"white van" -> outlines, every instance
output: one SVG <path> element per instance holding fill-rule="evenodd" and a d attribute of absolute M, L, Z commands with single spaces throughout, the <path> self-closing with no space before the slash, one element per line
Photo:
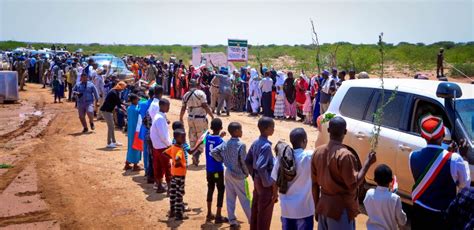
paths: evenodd
<path fill-rule="evenodd" d="M 420 135 L 420 130 L 418 122 L 420 117 L 428 113 L 443 117 L 445 126 L 451 131 L 453 140 L 466 139 L 470 146 L 468 154 L 472 185 L 474 178 L 474 85 L 448 82 L 407 79 L 384 79 L 385 101 L 389 99 L 393 91 L 397 88 L 394 100 L 385 107 L 377 151 L 377 163 L 371 167 L 366 177 L 367 184 L 375 185 L 373 174 L 374 170 L 378 164 L 385 164 L 389 166 L 397 177 L 399 185 L 398 193 L 406 203 L 411 203 L 411 193 L 414 182 L 409 166 L 409 155 L 412 151 L 426 147 L 426 142 Z M 381 97 L 381 79 L 365 79 L 363 80 L 353 80 L 345 81 L 338 90 L 331 102 L 327 113 L 332 113 L 344 118 L 347 123 L 347 134 L 343 143 L 360 158 L 361 162 L 365 161 L 370 149 L 370 139 L 373 133 L 374 123 L 373 115 L 380 103 Z M 327 130 L 328 122 L 319 126 L 320 132 L 315 146 L 327 143 L 329 139 Z"/>

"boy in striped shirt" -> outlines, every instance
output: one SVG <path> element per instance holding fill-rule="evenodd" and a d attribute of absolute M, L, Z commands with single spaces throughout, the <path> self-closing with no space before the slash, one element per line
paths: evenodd
<path fill-rule="evenodd" d="M 246 157 L 246 145 L 239 140 L 242 136 L 242 127 L 240 123 L 236 122 L 231 122 L 228 126 L 228 131 L 231 137 L 228 141 L 223 143 L 211 151 L 211 155 L 216 161 L 221 162 L 226 166 L 226 170 L 224 176 L 226 200 L 227 211 L 231 229 L 238 229 L 239 224 L 235 215 L 236 200 L 237 196 L 249 222 L 250 220 L 251 211 L 250 206 L 250 201 L 246 192 L 246 178 L 248 177 L 249 173 L 244 160 Z"/>

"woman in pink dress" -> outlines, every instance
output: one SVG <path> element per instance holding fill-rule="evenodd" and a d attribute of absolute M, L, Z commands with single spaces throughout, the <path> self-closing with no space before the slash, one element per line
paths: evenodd
<path fill-rule="evenodd" d="M 301 118 L 300 122 L 301 121 L 304 121 L 303 108 L 303 106 L 306 100 L 306 92 L 309 86 L 309 85 L 304 76 L 305 75 L 301 75 L 299 79 L 296 82 L 296 100 L 297 116 Z"/>

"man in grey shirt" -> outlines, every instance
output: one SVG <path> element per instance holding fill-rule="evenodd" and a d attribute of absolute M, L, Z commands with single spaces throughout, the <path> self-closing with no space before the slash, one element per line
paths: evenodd
<path fill-rule="evenodd" d="M 228 75 L 228 69 L 225 67 L 221 67 L 219 72 L 220 73 L 214 76 L 219 79 L 219 89 L 218 100 L 217 115 L 219 116 L 221 112 L 221 110 L 225 102 L 227 116 L 229 116 L 230 112 L 230 107 L 231 107 L 230 103 L 232 95 L 232 81 Z"/>
<path fill-rule="evenodd" d="M 92 82 L 88 81 L 88 77 L 85 72 L 81 74 L 81 83 L 74 86 L 73 91 L 74 96 L 78 98 L 76 99 L 77 105 L 79 116 L 79 118 L 83 127 L 83 133 L 88 132 L 87 122 L 85 116 L 88 115 L 90 124 L 92 130 L 94 130 L 93 116 L 94 114 L 94 104 L 98 104 L 99 96 L 96 88 Z"/>

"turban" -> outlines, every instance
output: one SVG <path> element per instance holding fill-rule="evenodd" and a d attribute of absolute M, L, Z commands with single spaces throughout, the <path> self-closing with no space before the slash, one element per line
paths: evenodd
<path fill-rule="evenodd" d="M 262 70 L 263 73 L 265 73 L 269 70 L 268 69 L 267 67 L 263 67 Z"/>
<path fill-rule="evenodd" d="M 434 116 L 430 114 L 427 115 L 421 118 L 420 122 L 421 132 L 421 136 L 428 141 L 435 140 L 442 138 L 445 132 L 445 128 L 443 124 L 443 120 L 439 117 Z"/>

